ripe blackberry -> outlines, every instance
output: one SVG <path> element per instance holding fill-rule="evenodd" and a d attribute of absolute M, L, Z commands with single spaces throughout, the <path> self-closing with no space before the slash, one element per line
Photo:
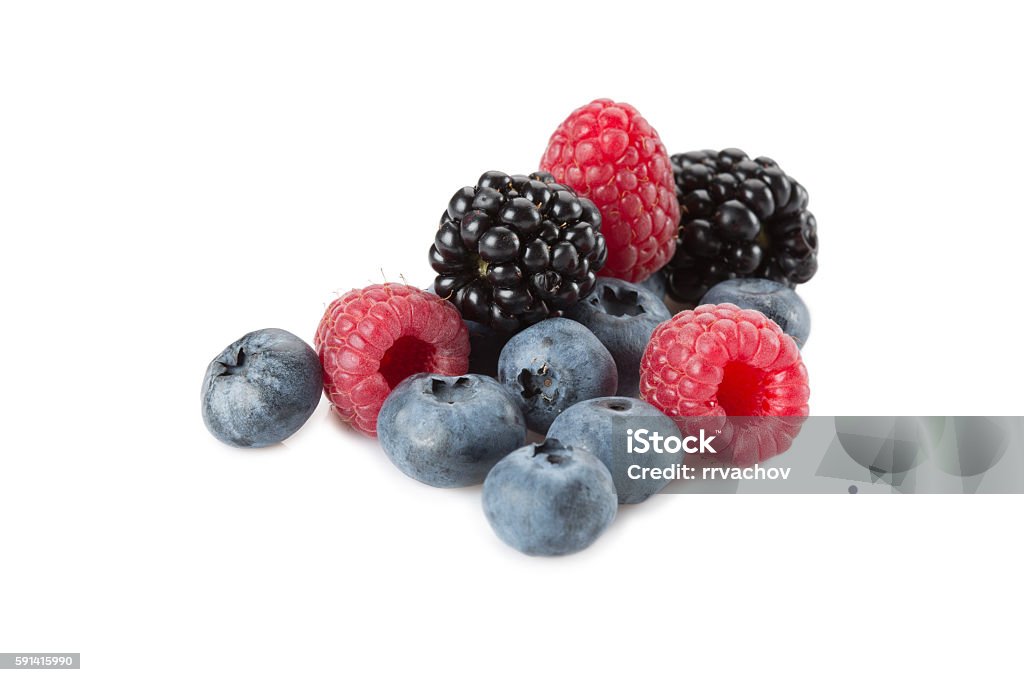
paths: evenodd
<path fill-rule="evenodd" d="M 438 274 L 433 284 L 436 294 L 454 303 L 464 318 L 512 333 L 570 307 L 593 290 L 597 272 L 606 263 L 607 249 L 601 229 L 601 216 L 596 206 L 544 172 L 513 176 L 491 170 L 480 177 L 475 187 L 465 187 L 454 194 L 441 220 L 428 256 L 432 267 Z"/>
<path fill-rule="evenodd" d="M 815 217 L 807 210 L 808 196 L 803 186 L 784 173 L 775 161 L 766 157 L 751 159 L 739 149 L 693 151 L 672 156 L 677 196 L 681 207 L 681 219 L 675 256 L 663 270 L 668 276 L 668 294 L 678 301 L 695 303 L 717 282 L 738 277 L 771 279 L 791 286 L 808 281 L 816 273 L 818 244 Z"/>

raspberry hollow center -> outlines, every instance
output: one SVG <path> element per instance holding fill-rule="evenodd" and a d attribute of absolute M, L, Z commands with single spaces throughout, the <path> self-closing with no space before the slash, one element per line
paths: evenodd
<path fill-rule="evenodd" d="M 723 368 L 724 376 L 718 388 L 717 402 L 728 416 L 762 416 L 770 413 L 770 405 L 764 393 L 769 377 L 765 371 L 740 362 L 729 362 Z"/>
<path fill-rule="evenodd" d="M 380 362 L 379 371 L 387 383 L 389 388 L 393 388 L 404 379 L 416 373 L 432 371 L 434 349 L 432 345 L 414 336 L 402 336 L 396 340 L 384 354 Z"/>

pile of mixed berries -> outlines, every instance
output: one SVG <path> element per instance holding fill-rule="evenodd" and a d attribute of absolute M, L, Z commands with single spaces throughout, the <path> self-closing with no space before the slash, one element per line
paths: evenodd
<path fill-rule="evenodd" d="M 329 305 L 315 334 L 314 348 L 283 329 L 262 329 L 233 342 L 208 367 L 202 390 L 202 416 L 212 435 L 238 447 L 261 447 L 282 441 L 304 425 L 325 392 L 337 416 L 367 436 L 378 437 L 385 453 L 403 473 L 435 487 L 483 486 L 483 511 L 498 537 L 525 554 L 545 556 L 571 554 L 590 545 L 613 521 L 618 505 L 643 502 L 669 481 L 628 477 L 615 434 L 626 418 L 666 437 L 733 417 L 716 453 L 743 467 L 785 451 L 808 412 L 808 378 L 799 353 L 809 334 L 809 312 L 793 288 L 816 273 L 818 241 L 806 190 L 766 156 L 752 159 L 738 149 L 694 151 L 669 157 L 656 131 L 628 104 L 599 99 L 573 112 L 552 134 L 538 171 L 524 176 L 490 170 L 453 195 L 441 217 L 427 256 L 436 276 L 428 288 L 388 282 L 350 291 Z M 682 454 L 651 454 L 645 464 L 666 468 L 682 462 Z M 672 317 L 665 296 L 680 313 Z"/>

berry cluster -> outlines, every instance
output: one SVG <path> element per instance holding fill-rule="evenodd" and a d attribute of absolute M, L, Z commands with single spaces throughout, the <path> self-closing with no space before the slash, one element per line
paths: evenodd
<path fill-rule="evenodd" d="M 436 293 L 454 303 L 464 318 L 510 333 L 568 308 L 592 291 L 597 273 L 605 264 L 608 252 L 601 230 L 602 218 L 595 205 L 546 173 L 512 176 L 492 170 L 481 176 L 475 186 L 461 188 L 452 198 L 442 218 L 429 253 L 430 264 L 438 274 L 433 285 Z"/>
<path fill-rule="evenodd" d="M 202 390 L 202 415 L 208 429 L 221 441 L 239 447 L 262 447 L 287 439 L 309 419 L 324 392 L 337 415 L 359 433 L 379 437 L 384 454 L 407 476 L 435 487 L 481 486 L 484 514 L 500 540 L 529 555 L 554 556 L 580 551 L 594 542 L 614 520 L 618 505 L 641 503 L 669 483 L 666 478 L 633 479 L 628 472 L 634 464 L 666 470 L 682 464 L 682 451 L 628 456 L 619 450 L 618 430 L 632 421 L 678 442 L 698 428 L 716 430 L 719 456 L 735 466 L 747 466 L 787 451 L 808 412 L 808 378 L 799 350 L 810 330 L 809 311 L 791 287 L 808 280 L 816 270 L 817 237 L 805 190 L 767 158 L 751 160 L 738 150 L 693 152 L 669 158 L 656 132 L 631 106 L 598 99 L 572 113 L 552 135 L 539 172 L 526 176 L 490 171 L 452 196 L 429 248 L 429 262 L 436 275 L 429 290 L 388 282 L 350 291 L 328 305 L 314 336 L 315 349 L 285 330 L 263 328 L 228 345 L 208 366 Z M 666 290 L 674 299 L 701 303 L 672 317 L 665 303 Z M 529 431 L 545 437 L 527 445 Z"/>

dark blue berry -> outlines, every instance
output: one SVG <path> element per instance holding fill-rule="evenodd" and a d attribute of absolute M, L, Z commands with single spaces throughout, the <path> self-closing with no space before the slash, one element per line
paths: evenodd
<path fill-rule="evenodd" d="M 377 430 L 381 445 L 390 460 L 408 476 L 434 487 L 458 487 L 481 484 L 493 465 L 504 456 L 525 444 L 526 423 L 517 404 L 493 378 L 477 375 L 454 377 L 430 374 L 417 374 L 404 380 L 394 388 L 385 400 L 378 416 Z"/>
<path fill-rule="evenodd" d="M 278 329 L 264 329 L 247 334 L 227 347 L 209 364 L 204 378 L 201 396 L 203 420 L 209 431 L 222 442 L 239 447 L 262 447 L 280 442 L 292 435 L 306 422 L 318 405 L 322 390 L 322 371 L 317 354 L 309 345 L 291 333 Z"/>
<path fill-rule="evenodd" d="M 598 458 L 586 450 L 564 445 L 552 439 L 539 444 L 526 446 L 513 452 L 501 460 L 488 474 L 483 487 L 483 507 L 485 515 L 496 535 L 505 543 L 523 553 L 535 556 L 557 556 L 575 553 L 588 547 L 609 527 L 617 512 L 617 499 L 611 475 Z"/>

